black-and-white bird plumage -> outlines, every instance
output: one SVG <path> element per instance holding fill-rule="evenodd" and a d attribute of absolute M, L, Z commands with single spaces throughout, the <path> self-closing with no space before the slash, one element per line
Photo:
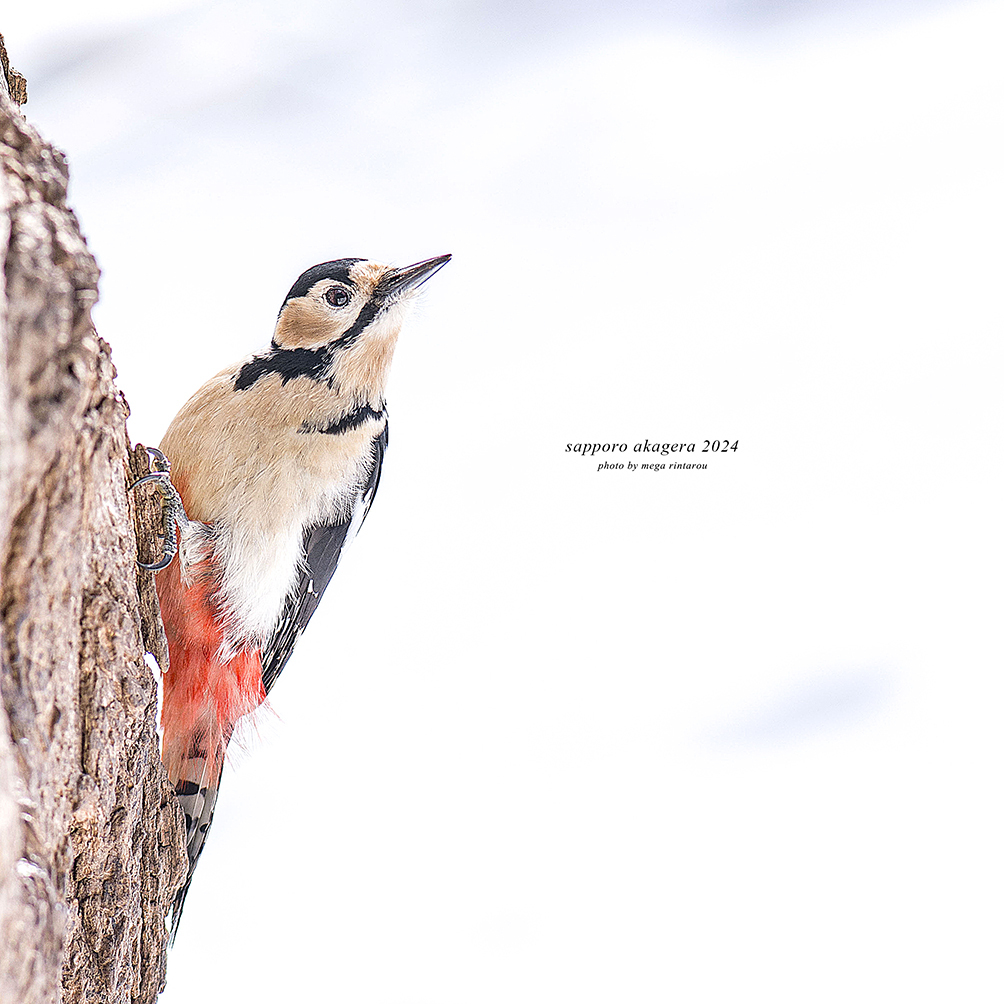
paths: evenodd
<path fill-rule="evenodd" d="M 177 414 L 160 446 L 172 463 L 170 477 L 189 515 L 180 532 L 178 560 L 158 576 L 157 584 L 170 650 L 170 669 L 164 678 L 163 758 L 187 814 L 190 878 L 212 820 L 226 747 L 240 718 L 257 708 L 286 665 L 298 639 L 315 612 L 345 548 L 364 521 L 376 493 L 388 440 L 385 385 L 397 335 L 415 289 L 450 259 L 448 254 L 401 269 L 362 259 L 342 259 L 315 266 L 298 277 L 283 302 L 269 349 L 225 370 L 204 385 Z M 174 906 L 175 929 L 188 886 L 187 881 Z"/>
<path fill-rule="evenodd" d="M 315 525 L 305 529 L 303 544 L 304 557 L 298 580 L 287 596 L 278 625 L 262 650 L 262 679 L 267 694 L 291 655 L 295 645 L 316 609 L 337 567 L 343 551 L 361 527 L 372 504 L 379 486 L 381 470 L 388 441 L 388 427 L 385 415 L 383 429 L 372 441 L 372 465 L 365 483 L 360 486 L 349 518 Z"/>

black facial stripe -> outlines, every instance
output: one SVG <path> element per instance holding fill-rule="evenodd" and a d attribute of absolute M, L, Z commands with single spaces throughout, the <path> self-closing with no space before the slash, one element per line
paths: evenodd
<path fill-rule="evenodd" d="M 240 391 L 249 388 L 259 379 L 273 373 L 280 374 L 283 386 L 290 380 L 303 375 L 317 381 L 325 379 L 331 363 L 331 351 L 328 345 L 316 349 L 298 348 L 289 349 L 275 348 L 264 354 L 255 357 L 243 365 L 237 375 L 234 385 L 234 391 Z"/>
<path fill-rule="evenodd" d="M 363 305 L 356 319 L 346 332 L 337 339 L 334 344 L 341 348 L 348 347 L 355 342 L 378 314 L 384 303 L 383 297 L 375 291 L 371 298 Z"/>
<path fill-rule="evenodd" d="M 335 350 L 347 348 L 355 343 L 380 312 L 385 302 L 385 296 L 378 288 L 362 307 L 353 323 L 341 336 L 331 343 L 315 348 L 282 348 L 274 343 L 269 351 L 252 359 L 241 367 L 234 382 L 234 391 L 241 391 L 252 387 L 260 378 L 275 373 L 280 375 L 284 386 L 289 380 L 302 376 L 332 384 L 333 378 L 330 372 Z M 320 264 L 302 274 L 290 290 L 283 304 L 283 310 L 289 300 L 306 294 L 318 280 L 328 278 L 343 282 L 354 288 L 349 273 L 350 266 L 365 259 L 351 258 Z"/>
<path fill-rule="evenodd" d="M 349 272 L 352 265 L 365 259 L 357 258 L 347 258 L 319 264 L 305 271 L 296 281 L 290 289 L 284 301 L 283 306 L 291 299 L 306 295 L 316 282 L 324 278 L 328 278 L 342 282 L 354 288 Z"/>
<path fill-rule="evenodd" d="M 310 423 L 306 421 L 300 426 L 299 433 L 316 433 L 336 435 L 358 426 L 370 419 L 379 419 L 387 416 L 384 410 L 377 411 L 365 405 L 325 425 Z"/>

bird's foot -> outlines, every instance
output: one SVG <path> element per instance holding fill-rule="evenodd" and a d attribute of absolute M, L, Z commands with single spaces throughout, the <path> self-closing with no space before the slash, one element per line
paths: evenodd
<path fill-rule="evenodd" d="M 158 448 L 146 447 L 150 459 L 151 473 L 143 476 L 129 486 L 129 491 L 145 483 L 154 483 L 162 492 L 164 497 L 163 505 L 164 555 L 158 562 L 147 563 L 137 560 L 140 567 L 152 572 L 160 571 L 168 567 L 178 550 L 178 527 L 185 527 L 189 522 L 181 497 L 170 478 L 170 462 Z"/>

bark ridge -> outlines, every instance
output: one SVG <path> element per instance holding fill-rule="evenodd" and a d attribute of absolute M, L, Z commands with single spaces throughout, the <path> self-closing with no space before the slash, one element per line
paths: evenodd
<path fill-rule="evenodd" d="M 126 430 L 127 404 L 115 385 L 109 347 L 95 334 L 89 313 L 97 297 L 98 270 L 66 201 L 67 171 L 63 155 L 43 141 L 11 102 L 12 72 L 3 52 L 0 94 L 0 946 L 0 1000 L 29 1004 L 48 1002 L 153 1002 L 164 984 L 167 934 L 163 919 L 186 870 L 182 813 L 161 764 L 156 726 L 157 684 L 143 653 L 164 657 L 163 633 L 150 574 L 136 569 L 135 507 L 145 534 L 157 522 L 152 498 L 133 499 L 126 486 L 145 469 L 145 450 L 130 451 Z"/>

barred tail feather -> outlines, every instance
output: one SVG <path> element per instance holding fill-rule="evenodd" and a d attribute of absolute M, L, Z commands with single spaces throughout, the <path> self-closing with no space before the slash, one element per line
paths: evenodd
<path fill-rule="evenodd" d="M 211 754 L 190 756 L 184 763 L 183 776 L 175 782 L 175 788 L 185 815 L 187 848 L 189 864 L 187 876 L 172 905 L 170 939 L 172 945 L 179 926 L 184 904 L 197 862 L 202 851 L 212 821 L 222 775 L 223 749 Z"/>
<path fill-rule="evenodd" d="M 189 866 L 187 879 L 173 902 L 170 935 L 173 943 L 192 876 L 211 824 L 228 744 L 239 719 L 257 708 L 265 700 L 260 652 L 245 649 L 226 659 L 221 654 L 223 627 L 213 596 L 213 576 L 208 568 L 195 575 L 191 587 L 182 583 L 177 561 L 158 578 L 157 585 L 170 652 L 170 668 L 164 678 L 164 701 L 162 710 L 163 740 L 162 759 L 185 812 Z"/>

